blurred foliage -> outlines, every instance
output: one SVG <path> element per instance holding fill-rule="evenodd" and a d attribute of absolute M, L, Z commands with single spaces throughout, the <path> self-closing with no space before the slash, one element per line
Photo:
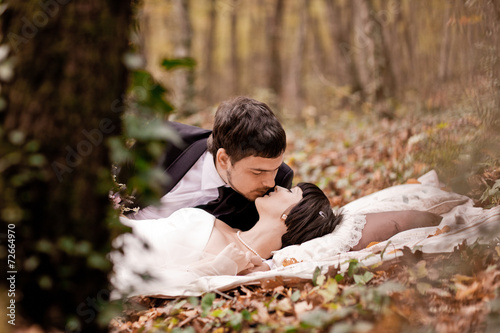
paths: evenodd
<path fill-rule="evenodd" d="M 160 84 L 145 70 L 139 67 L 140 62 L 133 62 L 137 57 L 129 55 L 128 59 L 132 64 L 131 80 L 127 95 L 123 100 L 123 130 L 122 137 L 110 139 L 111 157 L 114 164 L 113 169 L 115 186 L 110 192 L 110 197 L 115 203 L 116 208 L 123 212 L 137 209 L 137 193 L 140 193 L 141 202 L 149 204 L 156 204 L 162 195 L 162 186 L 169 181 L 168 176 L 158 162 L 169 145 L 182 145 L 182 140 L 172 128 L 168 126 L 167 121 L 170 114 L 174 112 L 174 108 L 167 99 L 167 90 Z M 164 59 L 162 63 L 167 69 L 183 67 L 189 68 L 195 66 L 195 62 L 187 57 L 180 59 Z"/>

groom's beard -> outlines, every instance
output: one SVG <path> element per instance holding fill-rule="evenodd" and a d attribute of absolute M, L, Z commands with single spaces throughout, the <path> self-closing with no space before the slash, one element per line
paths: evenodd
<path fill-rule="evenodd" d="M 232 180 L 232 174 L 230 170 L 226 170 L 227 181 L 228 183 L 234 191 L 240 194 L 250 201 L 254 201 L 259 197 L 263 197 L 267 192 L 273 188 L 265 187 L 259 188 L 251 191 L 247 193 L 243 193 L 236 188 Z"/>

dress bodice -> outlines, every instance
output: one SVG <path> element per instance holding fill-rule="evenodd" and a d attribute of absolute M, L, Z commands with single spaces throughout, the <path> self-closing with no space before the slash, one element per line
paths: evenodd
<path fill-rule="evenodd" d="M 122 250 L 111 252 L 110 257 L 114 266 L 114 273 L 111 280 L 115 288 L 115 292 L 131 295 L 144 294 L 154 294 L 155 290 L 164 290 L 170 286 L 174 287 L 182 283 L 187 283 L 200 276 L 189 271 L 189 266 L 205 258 L 204 250 L 214 226 L 215 217 L 200 209 L 194 208 L 184 208 L 173 213 L 170 217 L 151 220 L 132 220 L 125 217 L 120 217 L 121 223 L 132 228 L 132 232 L 120 235 L 113 243 L 113 248 Z"/>

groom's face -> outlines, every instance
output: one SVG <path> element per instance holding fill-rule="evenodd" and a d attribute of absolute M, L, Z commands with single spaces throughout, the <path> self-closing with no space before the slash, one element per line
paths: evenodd
<path fill-rule="evenodd" d="M 257 198 L 263 196 L 267 191 L 275 186 L 275 177 L 278 170 L 283 161 L 283 154 L 276 158 L 266 158 L 254 156 L 246 157 L 232 164 L 228 155 L 224 153 L 218 161 L 223 161 L 220 164 L 221 176 L 233 189 L 247 198 L 248 200 L 253 201 Z"/>

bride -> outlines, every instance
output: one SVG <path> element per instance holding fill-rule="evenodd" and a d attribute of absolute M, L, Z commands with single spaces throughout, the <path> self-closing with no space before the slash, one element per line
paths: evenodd
<path fill-rule="evenodd" d="M 201 276 L 214 275 L 234 275 L 270 269 L 264 261 L 272 256 L 272 252 L 289 245 L 302 243 L 309 240 L 332 232 L 342 219 L 342 214 L 336 214 L 332 211 L 328 198 L 316 185 L 309 183 L 300 183 L 290 190 L 279 187 L 267 195 L 256 199 L 255 204 L 260 217 L 255 226 L 247 231 L 240 231 L 232 228 L 212 215 L 198 208 L 183 208 L 167 218 L 151 220 L 132 220 L 122 216 L 120 220 L 123 224 L 132 228 L 132 232 L 121 235 L 114 241 L 113 246 L 117 249 L 110 254 L 114 267 L 114 274 L 110 280 L 117 291 L 125 295 L 152 294 L 189 284 Z"/>
<path fill-rule="evenodd" d="M 204 283 L 199 277 L 215 275 L 241 275 L 271 269 L 265 261 L 272 256 L 273 252 L 290 245 L 299 244 L 332 233 L 344 217 L 341 213 L 335 213 L 331 208 L 328 198 L 316 185 L 309 183 L 300 183 L 290 190 L 277 186 L 272 193 L 256 199 L 255 203 L 259 216 L 258 222 L 248 232 L 234 229 L 203 210 L 196 208 L 186 208 L 179 210 L 167 218 L 148 220 L 133 220 L 120 216 L 120 221 L 125 225 L 131 227 L 132 232 L 121 235 L 112 243 L 116 250 L 109 254 L 115 268 L 111 281 L 115 289 L 111 297 L 142 295 L 160 295 L 178 294 L 180 290 L 191 290 L 196 289 L 195 283 Z M 365 234 L 383 231 L 391 224 L 409 224 L 405 228 L 439 224 L 440 216 L 423 211 L 413 211 L 409 210 L 366 214 Z M 350 249 L 355 250 L 365 247 L 367 242 L 363 237 Z M 198 289 L 211 289 L 204 285 Z"/>

